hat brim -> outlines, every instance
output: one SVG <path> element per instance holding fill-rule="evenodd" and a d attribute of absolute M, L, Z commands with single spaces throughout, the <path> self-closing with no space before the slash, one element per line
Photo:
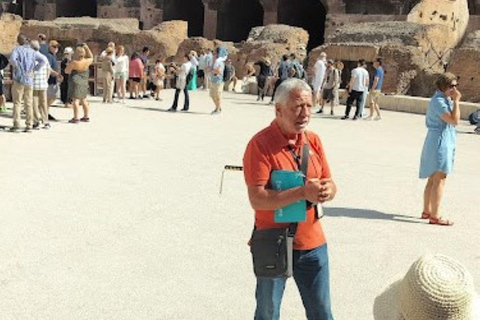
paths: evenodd
<path fill-rule="evenodd" d="M 397 297 L 399 290 L 403 277 L 397 276 L 387 288 L 379 295 L 375 299 L 373 309 L 374 320 L 410 320 L 403 317 L 400 312 L 397 302 L 398 301 Z M 475 320 L 480 319 L 480 295 L 476 294 L 473 300 L 471 319 L 467 320 Z"/>

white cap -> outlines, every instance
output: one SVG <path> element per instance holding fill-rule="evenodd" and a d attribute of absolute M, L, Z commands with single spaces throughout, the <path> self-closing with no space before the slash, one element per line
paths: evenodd
<path fill-rule="evenodd" d="M 65 48 L 63 53 L 66 54 L 70 54 L 74 52 L 72 47 L 67 47 Z"/>

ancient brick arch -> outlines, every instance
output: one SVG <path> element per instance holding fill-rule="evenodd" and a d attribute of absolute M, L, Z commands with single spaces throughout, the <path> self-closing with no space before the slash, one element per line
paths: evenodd
<path fill-rule="evenodd" d="M 183 20 L 188 22 L 188 37 L 197 36 L 203 36 L 204 18 L 204 5 L 202 0 L 165 0 L 163 8 L 163 21 L 176 20 Z"/>
<path fill-rule="evenodd" d="M 300 1 L 284 0 L 279 0 L 278 7 L 278 23 L 287 24 L 304 28 L 309 34 L 310 38 L 307 46 L 308 50 L 312 49 L 324 43 L 325 31 L 325 24 L 327 9 L 323 3 L 327 3 L 325 1 L 315 0 L 304 0 Z"/>
<path fill-rule="evenodd" d="M 69 0 L 56 0 L 56 13 L 57 17 L 80 17 L 84 16 L 97 17 L 97 0 L 79 0 L 75 1 Z"/>
<path fill-rule="evenodd" d="M 219 7 L 217 26 L 217 37 L 221 40 L 225 40 L 237 42 L 247 39 L 249 33 L 252 27 L 262 26 L 264 22 L 264 10 L 259 0 L 244 0 L 240 1 L 236 0 L 223 0 Z"/>
<path fill-rule="evenodd" d="M 405 15 L 421 0 L 342 0 L 345 4 L 345 12 L 348 14 L 386 14 Z"/>

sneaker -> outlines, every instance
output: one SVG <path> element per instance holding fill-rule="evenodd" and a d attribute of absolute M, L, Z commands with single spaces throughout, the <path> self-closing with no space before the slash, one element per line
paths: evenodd
<path fill-rule="evenodd" d="M 146 94 L 145 95 L 144 93 L 143 98 L 150 98 L 150 96 Z"/>
<path fill-rule="evenodd" d="M 478 126 L 474 131 L 474 133 L 479 134 L 480 136 L 480 126 Z"/>
<path fill-rule="evenodd" d="M 356 116 L 354 116 L 352 120 L 357 120 L 359 118 Z"/>
<path fill-rule="evenodd" d="M 177 110 L 178 109 L 172 107 L 170 108 L 166 111 L 172 112 L 176 112 Z"/>
<path fill-rule="evenodd" d="M 378 121 L 382 119 L 381 116 L 378 116 L 373 119 L 376 121 Z"/>
<path fill-rule="evenodd" d="M 372 116 L 369 116 L 364 119 L 364 120 L 369 121 L 373 120 Z"/>
<path fill-rule="evenodd" d="M 51 125 L 48 123 L 44 125 L 43 129 L 47 130 L 51 129 Z"/>
<path fill-rule="evenodd" d="M 185 112 L 188 112 L 189 110 L 189 108 L 184 108 L 179 111 Z"/>
<path fill-rule="evenodd" d="M 340 119 L 343 120 L 349 119 L 349 116 L 344 116 Z"/>
<path fill-rule="evenodd" d="M 211 115 L 218 115 L 222 112 L 220 111 L 215 110 L 211 112 Z"/>
<path fill-rule="evenodd" d="M 9 131 L 12 132 L 18 132 L 20 130 L 19 127 L 14 126 L 10 128 Z"/>
<path fill-rule="evenodd" d="M 38 123 L 34 123 L 32 128 L 35 130 L 39 130 L 40 128 L 40 123 L 36 122 Z"/>
<path fill-rule="evenodd" d="M 23 132 L 28 133 L 32 132 L 32 128 L 28 126 L 26 127 L 25 128 Z"/>
<path fill-rule="evenodd" d="M 323 113 L 323 109 L 319 109 L 316 113 L 318 114 L 322 114 Z"/>

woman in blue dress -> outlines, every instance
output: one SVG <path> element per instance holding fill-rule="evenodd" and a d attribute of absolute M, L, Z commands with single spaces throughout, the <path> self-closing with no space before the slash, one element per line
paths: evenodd
<path fill-rule="evenodd" d="M 419 176 L 422 179 L 428 178 L 424 193 L 424 207 L 422 215 L 422 219 L 429 219 L 429 223 L 438 225 L 447 226 L 453 225 L 452 221 L 443 218 L 440 214 L 439 209 L 446 179 L 448 174 L 452 172 L 454 162 L 456 143 L 456 131 L 455 126 L 459 125 L 460 117 L 460 104 L 461 94 L 457 89 L 458 84 L 456 75 L 449 73 L 445 73 L 438 78 L 436 82 L 437 90 L 430 101 L 426 116 L 426 124 L 428 131 L 424 144 L 422 152 Z"/>

